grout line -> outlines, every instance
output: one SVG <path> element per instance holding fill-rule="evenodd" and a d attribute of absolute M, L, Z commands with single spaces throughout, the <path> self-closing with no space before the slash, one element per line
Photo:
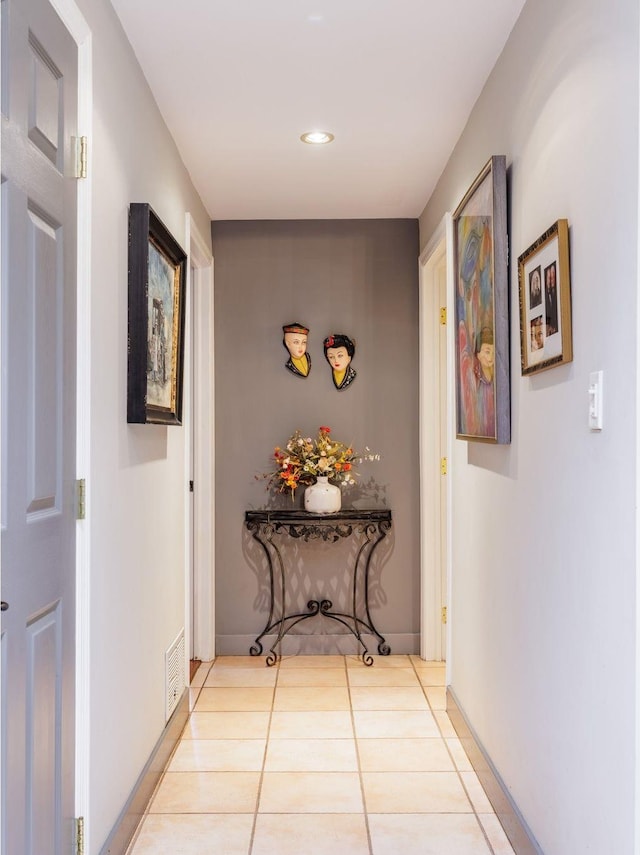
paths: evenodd
<path fill-rule="evenodd" d="M 269 748 L 271 724 L 274 710 L 276 691 L 280 676 L 280 658 L 271 666 L 267 666 L 265 661 L 265 667 L 276 668 L 276 680 L 272 689 L 272 698 L 266 734 L 261 771 L 258 786 L 254 815 L 249 844 L 248 855 L 252 854 L 255 839 L 255 835 L 265 771 L 267 753 Z"/>
<path fill-rule="evenodd" d="M 454 769 L 470 804 L 470 811 L 475 817 L 487 846 L 487 852 L 496 855 L 494 849 L 462 775 L 462 770 L 458 769 L 457 763 L 443 730 L 449 717 L 446 710 L 436 710 L 440 715 L 436 717 L 434 708 L 429 700 L 427 689 L 437 687 L 427 687 L 422 684 L 418 670 L 413 659 L 409 658 L 409 663 L 401 667 L 410 667 L 416 676 L 430 712 L 435 722 L 439 735 L 453 764 Z M 355 723 L 355 712 L 353 706 L 352 689 L 357 687 L 351 685 L 349 663 L 350 655 L 342 655 L 342 669 L 345 674 L 353 741 L 356 753 L 357 767 L 362 803 L 362 811 L 355 812 L 354 816 L 362 815 L 365 823 L 369 855 L 373 855 L 373 847 L 364 787 L 362 765 Z M 281 679 L 280 660 L 272 667 L 276 669 L 276 678 L 272 689 L 272 698 L 269 714 L 255 805 L 247 855 L 251 855 L 254 849 L 256 831 L 269 747 L 276 694 Z M 145 818 L 149 813 L 149 809 L 166 774 L 166 769 L 161 775 L 144 815 L 141 819 L 126 852 L 132 855 Z M 184 739 L 184 734 L 195 711 L 190 709 L 185 728 L 179 738 L 171 758 Z M 210 665 L 202 685 L 198 689 L 194 706 L 213 666 L 213 661 Z M 252 685 L 249 689 L 265 688 Z M 495 811 L 491 807 L 491 812 L 495 817 Z M 384 686 L 380 688 L 395 688 Z M 482 783 L 478 780 L 483 791 Z M 250 735 L 242 738 L 248 739 Z M 167 769 L 171 759 L 167 763 Z"/>
<path fill-rule="evenodd" d="M 363 815 L 366 831 L 369 850 L 369 855 L 373 855 L 373 851 L 366 799 L 365 796 L 360 753 L 357 736 L 355 722 L 351 691 L 352 686 L 349 677 L 349 668 L 347 664 L 347 660 L 345 655 L 343 663 L 346 673 L 350 712 L 354 744 L 356 755 L 363 810 Z"/>
<path fill-rule="evenodd" d="M 185 725 L 185 730 L 190 717 L 195 708 L 196 704 L 203 689 L 213 666 L 215 659 L 208 663 L 209 667 L 200 686 L 193 686 L 189 685 L 188 689 L 190 693 L 194 690 L 196 693 L 193 702 L 193 710 L 191 707 L 191 695 L 189 701 L 190 706 L 189 711 L 189 716 Z M 198 670 L 206 663 L 202 662 Z M 182 739 L 184 730 L 179 738 Z"/>

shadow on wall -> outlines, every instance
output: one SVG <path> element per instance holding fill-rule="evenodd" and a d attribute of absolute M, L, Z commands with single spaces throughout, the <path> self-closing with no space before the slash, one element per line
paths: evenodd
<path fill-rule="evenodd" d="M 379 484 L 372 475 L 369 479 L 357 481 L 354 485 L 342 487 L 342 509 L 354 508 L 358 510 L 364 510 L 383 509 L 388 507 L 388 485 Z M 266 487 L 265 492 L 265 501 L 261 506 L 249 509 L 254 510 L 304 510 L 304 488 L 298 488 L 293 496 L 288 492 L 281 493 Z M 257 480 L 262 480 L 263 476 L 255 476 Z"/>
<path fill-rule="evenodd" d="M 369 609 L 375 625 L 375 611 L 387 604 L 387 593 L 381 583 L 382 571 L 394 549 L 393 527 L 385 538 L 376 545 L 375 554 L 371 554 L 372 542 L 376 539 L 370 527 L 360 523 L 342 526 L 340 534 L 325 540 L 326 529 L 321 528 L 298 539 L 282 532 L 275 523 L 266 543 L 258 540 L 243 526 L 242 553 L 256 581 L 256 592 L 253 602 L 253 610 L 256 616 L 255 632 L 265 649 L 269 649 L 278 632 L 282 614 L 287 614 L 284 631 L 295 627 L 284 648 L 287 652 L 338 653 L 361 653 L 351 631 L 341 621 L 321 613 L 326 610 L 341 615 L 352 626 L 352 614 L 366 616 L 365 589 L 365 569 L 367 558 L 371 555 L 367 581 Z M 286 595 L 282 591 L 286 581 Z M 360 627 L 366 636 L 366 628 Z"/>

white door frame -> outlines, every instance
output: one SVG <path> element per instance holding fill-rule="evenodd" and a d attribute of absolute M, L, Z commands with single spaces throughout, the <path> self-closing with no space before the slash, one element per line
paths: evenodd
<path fill-rule="evenodd" d="M 190 496 L 186 491 L 185 518 L 187 522 L 185 544 L 186 556 L 185 565 L 186 579 L 185 624 L 187 628 L 186 651 L 193 649 L 194 656 L 204 661 L 211 661 L 215 655 L 215 461 L 214 308 L 213 259 L 208 245 L 200 234 L 192 217 L 187 212 L 185 234 L 189 257 L 189 278 L 194 267 L 194 281 L 189 283 L 189 293 L 193 302 L 190 316 L 193 320 L 191 331 L 193 339 L 190 351 L 193 355 L 190 390 L 193 397 L 190 408 L 194 421 L 189 440 L 185 444 L 185 485 L 190 477 L 190 461 L 194 459 L 193 517 L 190 511 Z M 193 601 L 193 626 L 191 626 L 191 605 Z"/>
<path fill-rule="evenodd" d="M 448 462 L 448 485 L 446 507 L 442 508 L 440 498 L 440 461 L 442 453 L 440 434 L 439 404 L 434 409 L 434 401 L 440 401 L 440 358 L 439 351 L 440 299 L 437 269 L 446 259 L 447 291 L 447 307 L 453 307 L 453 260 L 452 217 L 447 213 L 436 230 L 419 258 L 420 390 L 419 400 L 420 420 L 420 497 L 421 565 L 421 655 L 423 659 L 441 661 L 443 654 L 441 626 L 442 580 L 441 528 L 444 524 L 446 544 L 446 569 L 447 589 L 446 602 L 450 603 L 451 571 L 451 549 L 452 467 L 451 438 L 453 434 L 454 373 L 452 364 L 453 342 L 452 318 L 448 318 L 447 331 L 446 457 Z M 450 655 L 450 640 L 451 622 L 447 621 L 446 648 Z"/>
<path fill-rule="evenodd" d="M 640 549 L 638 545 L 640 541 L 640 427 L 640 360 L 640 304 L 636 301 L 636 469 L 635 473 L 636 485 L 636 554 L 635 558 L 636 594 L 635 612 L 636 618 L 636 683 L 635 690 L 636 700 L 635 745 L 635 792 L 640 794 Z M 637 292 L 640 292 L 640 180 L 637 191 L 638 209 L 638 228 L 636 252 L 637 262 Z M 640 799 L 635 798 L 635 842 L 634 849 L 635 855 L 640 855 Z M 640 163 L 640 147 L 637 155 Z"/>

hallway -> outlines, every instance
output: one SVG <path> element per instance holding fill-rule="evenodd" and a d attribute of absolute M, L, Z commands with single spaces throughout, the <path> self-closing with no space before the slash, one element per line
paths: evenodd
<path fill-rule="evenodd" d="M 264 657 L 220 657 L 213 663 L 202 663 L 191 687 L 191 713 L 187 726 L 127 855 L 135 855 L 373 855 L 512 855 L 513 851 L 456 736 L 445 710 L 444 663 L 428 663 L 415 656 L 375 657 L 375 664 L 368 668 L 355 656 L 289 656 L 272 668 L 265 667 Z"/>

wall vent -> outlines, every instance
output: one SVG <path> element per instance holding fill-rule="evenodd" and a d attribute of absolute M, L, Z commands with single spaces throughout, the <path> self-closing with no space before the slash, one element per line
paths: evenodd
<path fill-rule="evenodd" d="M 166 706 L 166 720 L 168 721 L 175 709 L 186 687 L 185 668 L 185 645 L 184 630 L 181 630 L 178 636 L 167 651 L 165 657 Z"/>

